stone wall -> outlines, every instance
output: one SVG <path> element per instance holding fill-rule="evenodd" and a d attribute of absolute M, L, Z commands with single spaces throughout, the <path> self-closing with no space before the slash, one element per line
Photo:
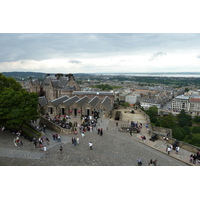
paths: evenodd
<path fill-rule="evenodd" d="M 41 126 L 46 125 L 46 128 L 52 131 L 55 131 L 56 133 L 67 134 L 71 134 L 71 132 L 72 134 L 71 129 L 66 129 L 62 128 L 59 126 L 55 124 L 43 117 L 40 117 L 40 121 L 39 123 Z"/>
<path fill-rule="evenodd" d="M 197 152 L 200 148 L 200 147 L 195 146 L 181 141 L 179 141 L 179 147 L 193 153 L 197 153 Z M 172 138 L 168 138 L 168 142 L 166 142 L 173 145 L 175 141 L 177 141 L 176 139 Z M 160 133 L 158 138 L 159 140 L 163 140 L 164 143 L 164 141 L 163 137 L 165 136 L 167 135 L 165 135 L 161 133 Z"/>

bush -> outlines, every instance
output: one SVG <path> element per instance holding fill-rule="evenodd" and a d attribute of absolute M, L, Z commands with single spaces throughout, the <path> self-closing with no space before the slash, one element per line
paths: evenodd
<path fill-rule="evenodd" d="M 199 123 L 200 121 L 200 116 L 195 116 L 194 118 L 194 122 Z"/>
<path fill-rule="evenodd" d="M 174 138 L 181 141 L 185 138 L 185 133 L 184 129 L 178 127 L 174 127 L 173 129 L 172 127 L 172 134 L 173 138 Z"/>
<path fill-rule="evenodd" d="M 200 126 L 193 126 L 192 129 L 192 133 L 196 134 L 199 133 L 200 133 Z"/>

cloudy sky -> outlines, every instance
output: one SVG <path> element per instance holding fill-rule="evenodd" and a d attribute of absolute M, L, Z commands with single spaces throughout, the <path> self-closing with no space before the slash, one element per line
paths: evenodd
<path fill-rule="evenodd" d="M 180 33 L 177 34 L 171 33 L 164 34 L 160 33 L 123 33 L 119 34 L 115 33 L 102 33 L 96 34 L 82 33 L 59 33 L 45 34 L 29 33 L 24 34 L 4 33 L 0 33 L 0 72 L 17 71 L 23 71 L 48 72 L 53 73 L 60 72 L 65 73 L 72 72 L 70 73 L 87 72 L 93 73 L 110 72 L 200 72 L 200 34 Z"/>

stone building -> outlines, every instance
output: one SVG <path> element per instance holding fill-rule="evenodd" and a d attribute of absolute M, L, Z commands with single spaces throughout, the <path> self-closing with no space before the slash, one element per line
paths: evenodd
<path fill-rule="evenodd" d="M 99 116 L 103 116 L 110 117 L 113 107 L 113 101 L 107 96 L 103 98 L 99 98 L 99 96 L 96 96 L 92 98 L 90 98 L 87 96 L 81 97 L 81 98 L 76 95 L 72 97 L 65 96 L 61 97 L 60 97 L 48 103 L 45 107 L 45 113 L 48 113 L 50 117 L 51 116 L 55 116 L 59 115 L 64 117 L 65 115 L 70 116 L 76 117 L 80 117 L 84 115 L 91 116 L 95 117 L 95 112 Z"/>
<path fill-rule="evenodd" d="M 77 91 L 81 90 L 80 86 L 79 86 L 74 77 L 73 74 L 65 74 L 67 75 L 61 74 L 57 74 L 54 76 L 50 76 L 50 74 L 47 74 L 45 78 L 41 81 L 38 79 L 34 79 L 30 77 L 29 81 L 23 83 L 24 90 L 25 89 L 30 92 L 35 92 L 39 94 L 39 96 L 45 96 L 48 102 L 50 102 L 53 100 L 66 95 L 71 98 L 73 91 Z"/>
<path fill-rule="evenodd" d="M 195 116 L 196 115 L 200 115 L 200 96 L 196 97 L 190 97 L 189 102 L 190 100 L 190 106 L 189 110 L 190 114 Z"/>
<path fill-rule="evenodd" d="M 180 112 L 182 109 L 186 111 L 187 113 L 189 110 L 189 96 L 180 95 L 176 97 L 172 100 L 172 111 L 175 112 Z"/>

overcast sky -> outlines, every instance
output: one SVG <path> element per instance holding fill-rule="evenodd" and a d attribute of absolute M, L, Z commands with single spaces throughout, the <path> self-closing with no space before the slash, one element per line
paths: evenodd
<path fill-rule="evenodd" d="M 28 33 L 24 34 L 4 33 L 0 33 L 0 72 L 17 71 L 25 71 L 46 72 L 54 73 L 58 72 L 65 73 L 71 73 L 88 72 L 92 73 L 111 72 L 200 72 L 200 34 L 181 33 L 177 34 L 169 33 L 165 34 L 157 33 L 123 33 L 119 34 L 115 33 L 107 33 L 91 34 L 87 33 L 83 34 L 79 33 L 75 34 L 71 33 L 51 34 L 46 34 Z"/>

